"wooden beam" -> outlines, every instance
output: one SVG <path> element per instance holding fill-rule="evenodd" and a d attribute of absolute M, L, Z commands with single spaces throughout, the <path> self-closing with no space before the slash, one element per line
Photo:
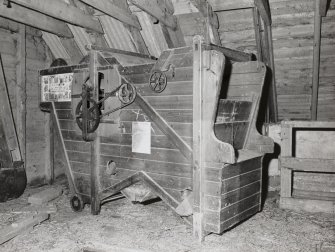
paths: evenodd
<path fill-rule="evenodd" d="M 204 17 L 209 19 L 210 22 L 208 22 L 218 30 L 219 24 L 218 18 L 216 14 L 213 10 L 212 7 L 207 0 L 191 0 L 190 2 L 195 6 Z"/>
<path fill-rule="evenodd" d="M 70 57 L 69 62 L 70 65 L 78 64 L 83 58 L 84 56 L 81 52 L 78 46 L 73 38 L 61 38 L 61 43 Z"/>
<path fill-rule="evenodd" d="M 166 4 L 166 1 L 162 0 L 130 0 L 131 3 L 155 18 L 165 25 L 173 30 L 177 30 L 177 19 L 173 14 L 174 10 L 172 8 L 170 4 Z"/>
<path fill-rule="evenodd" d="M 175 30 L 173 30 L 165 25 L 161 23 L 161 28 L 166 42 L 169 48 L 183 47 L 186 46 L 185 40 L 179 25 L 177 22 L 177 29 Z"/>
<path fill-rule="evenodd" d="M 254 0 L 223 0 L 208 0 L 208 1 L 211 5 L 212 6 L 214 11 L 225 11 L 239 9 L 246 8 L 250 8 L 254 7 Z"/>
<path fill-rule="evenodd" d="M 271 69 L 271 82 L 269 88 L 269 96 L 267 104 L 266 117 L 266 122 L 277 122 L 278 118 L 278 114 L 277 95 L 275 80 L 275 70 L 273 50 L 272 29 L 271 25 L 265 25 L 265 21 L 260 18 L 260 14 L 259 10 L 256 6 L 253 10 L 253 18 L 254 22 L 255 34 L 257 49 L 257 60 L 262 61 Z"/>
<path fill-rule="evenodd" d="M 329 8 L 330 2 L 332 0 L 321 0 L 320 3 L 319 12 L 322 17 L 325 17 L 327 14 L 327 12 Z"/>
<path fill-rule="evenodd" d="M 122 9 L 118 7 L 112 3 L 107 1 L 95 0 L 79 0 L 82 2 L 114 18 L 124 23 L 134 27 L 140 30 L 141 26 L 136 16 L 132 15 L 131 15 Z"/>
<path fill-rule="evenodd" d="M 216 13 L 213 11 L 212 7 L 208 2 L 207 0 L 191 0 L 191 2 L 199 11 L 206 20 L 205 24 L 206 28 L 205 27 L 206 32 L 205 36 L 206 40 L 206 43 L 212 43 L 216 45 L 221 45 L 220 37 L 218 32 L 219 24 L 218 18 Z"/>
<path fill-rule="evenodd" d="M 155 61 L 158 59 L 153 56 L 145 54 L 143 54 L 135 52 L 126 51 L 118 49 L 112 48 L 106 48 L 98 46 L 92 45 L 87 45 L 86 48 L 88 50 L 94 50 L 99 51 L 103 53 L 109 53 L 118 55 L 122 55 L 136 58 L 151 61 Z"/>
<path fill-rule="evenodd" d="M 269 92 L 270 96 L 269 103 L 269 121 L 275 123 L 277 123 L 278 119 L 278 110 L 277 95 L 276 82 L 275 73 L 274 52 L 273 46 L 272 31 L 272 25 L 271 27 L 270 25 L 265 27 L 265 36 L 266 36 L 265 40 L 267 41 L 268 55 L 268 59 L 269 61 L 267 65 L 271 70 L 271 83 Z"/>
<path fill-rule="evenodd" d="M 314 172 L 322 172 L 335 173 L 335 159 L 327 159 L 307 158 L 303 158 L 285 157 L 281 157 L 280 161 L 281 165 L 281 167 L 285 167 L 285 168 L 299 171 Z"/>
<path fill-rule="evenodd" d="M 30 230 L 35 226 L 48 219 L 49 218 L 49 214 L 45 213 L 38 213 L 30 217 L 28 217 L 17 223 L 13 223 L 1 229 L 0 234 L 0 245 L 10 240 L 24 232 Z"/>
<path fill-rule="evenodd" d="M 321 34 L 321 28 L 322 18 L 320 14 L 320 6 L 321 0 L 316 0 L 315 3 L 314 24 L 314 33 L 313 54 L 313 65 L 312 86 L 312 94 L 311 115 L 311 119 L 313 120 L 317 120 L 317 114 L 318 96 L 319 82 L 320 60 L 320 56 Z"/>
<path fill-rule="evenodd" d="M 139 30 L 134 28 L 134 27 L 124 24 L 126 28 L 128 28 L 129 31 L 136 47 L 137 51 L 142 54 L 146 54 L 148 55 L 150 54 L 148 49 L 142 36 Z"/>
<path fill-rule="evenodd" d="M 150 54 L 148 49 L 142 36 L 139 29 L 134 28 L 134 27 L 124 23 L 123 24 L 127 30 L 128 29 L 131 35 L 131 38 L 138 52 L 140 53 L 149 55 Z M 118 7 L 119 7 L 125 11 L 130 15 L 132 15 L 132 13 L 130 9 L 127 1 L 122 1 L 114 0 L 113 3 L 118 5 Z"/>
<path fill-rule="evenodd" d="M 18 162 L 22 161 L 22 158 L 20 150 L 16 131 L 15 126 L 12 110 L 9 98 L 8 88 L 7 84 L 3 65 L 1 55 L 0 56 L 0 119 L 2 122 L 5 138 L 4 140 L 7 142 L 8 150 L 9 150 L 13 165 L 8 166 L 13 168 L 14 162 Z"/>
<path fill-rule="evenodd" d="M 224 47 L 215 45 L 214 44 L 210 44 L 208 45 L 203 45 L 203 47 L 209 50 L 211 50 L 211 49 L 219 51 L 223 53 L 225 57 L 233 61 L 240 62 L 252 61 L 254 58 L 255 57 L 254 54 L 250 53 L 246 53 L 238 50 L 236 50 L 229 48 Z"/>
<path fill-rule="evenodd" d="M 257 7 L 260 14 L 266 26 L 270 26 L 272 22 L 271 17 L 270 7 L 269 4 L 268 0 L 254 0 L 254 3 L 256 7 Z"/>
<path fill-rule="evenodd" d="M 20 24 L 19 29 L 18 38 L 17 53 L 16 57 L 18 63 L 16 67 L 17 86 L 16 87 L 16 129 L 20 148 L 21 152 L 22 160 L 26 163 L 26 115 L 26 56 L 26 30 L 25 25 Z"/>
<path fill-rule="evenodd" d="M 85 28 L 89 29 L 96 32 L 103 34 L 104 32 L 100 23 L 99 20 L 90 15 L 86 14 L 78 8 L 59 0 L 42 0 L 44 1 L 36 0 L 12 0 L 10 1 L 25 7 L 42 13 L 47 15 L 61 20 L 65 22 Z"/>
<path fill-rule="evenodd" d="M 11 8 L 7 8 L 4 4 L 0 4 L 0 16 L 11 20 L 31 26 L 41 30 L 45 31 L 64 37 L 72 38 L 73 36 L 71 32 L 68 28 L 64 22 L 58 20 L 40 13 L 26 8 L 16 4 L 12 3 Z"/>

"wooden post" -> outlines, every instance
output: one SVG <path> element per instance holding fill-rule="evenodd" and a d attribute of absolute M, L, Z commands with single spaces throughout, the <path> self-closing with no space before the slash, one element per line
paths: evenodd
<path fill-rule="evenodd" d="M 262 61 L 263 61 L 262 44 L 261 35 L 261 31 L 260 16 L 257 8 L 253 8 L 253 19 L 254 23 L 255 37 L 257 49 L 257 60 Z"/>
<path fill-rule="evenodd" d="M 193 43 L 194 51 L 193 62 L 193 111 L 198 111 L 193 116 L 193 195 L 194 199 L 193 206 L 193 233 L 196 238 L 201 242 L 204 238 L 204 220 L 203 222 L 204 214 L 203 210 L 204 200 L 203 193 L 204 179 L 203 177 L 204 173 L 201 168 L 203 162 L 202 157 L 203 157 L 201 149 L 202 140 L 201 119 L 202 98 L 201 93 L 202 71 L 202 47 L 203 39 L 199 36 L 195 36 Z"/>
<path fill-rule="evenodd" d="M 263 20 L 257 7 L 253 7 L 253 14 L 257 51 L 258 60 L 264 62 L 271 70 L 271 83 L 269 89 L 269 94 L 268 105 L 266 113 L 266 120 L 272 122 L 277 122 L 278 118 L 277 97 L 275 78 L 275 71 L 273 50 L 272 33 L 271 24 L 269 24 Z"/>
<path fill-rule="evenodd" d="M 322 18 L 320 14 L 320 0 L 315 0 L 314 26 L 314 32 L 313 53 L 313 67 L 312 86 L 312 90 L 311 119 L 313 120 L 317 120 L 317 115 L 318 95 L 319 81 L 320 59 L 320 55 L 321 33 L 321 28 Z"/>
<path fill-rule="evenodd" d="M 278 120 L 278 116 L 277 95 L 276 87 L 275 70 L 274 55 L 273 51 L 272 30 L 271 25 L 267 25 L 265 28 L 266 38 L 268 43 L 269 59 L 268 65 L 271 69 L 271 79 L 270 92 L 270 97 L 272 98 L 270 102 L 271 106 L 268 108 L 270 109 L 269 118 L 270 122 L 276 123 Z"/>
<path fill-rule="evenodd" d="M 18 40 L 17 55 L 17 61 L 18 63 L 16 67 L 16 75 L 17 79 L 16 92 L 16 127 L 21 154 L 22 159 L 26 164 L 26 32 L 25 25 L 20 25 L 19 28 Z"/>
<path fill-rule="evenodd" d="M 55 168 L 54 164 L 55 150 L 54 152 L 55 146 L 54 136 L 55 137 L 54 131 L 55 133 L 54 127 L 54 123 L 53 118 L 49 115 L 49 137 L 49 159 L 49 170 L 48 179 L 50 184 L 52 184 L 54 181 L 55 177 L 54 166 Z"/>
<path fill-rule="evenodd" d="M 99 164 L 100 142 L 100 138 L 97 133 L 93 133 L 94 135 L 94 139 L 91 143 L 91 160 L 90 164 L 91 172 L 91 213 L 95 215 L 99 213 L 100 211 L 99 185 Z M 99 82 L 97 66 L 98 65 L 97 60 L 98 56 L 96 51 L 90 50 L 89 54 L 90 58 L 90 62 L 89 71 L 91 84 L 93 89 L 92 93 L 92 97 L 96 102 L 99 98 Z M 83 110 L 87 105 L 83 103 Z"/>

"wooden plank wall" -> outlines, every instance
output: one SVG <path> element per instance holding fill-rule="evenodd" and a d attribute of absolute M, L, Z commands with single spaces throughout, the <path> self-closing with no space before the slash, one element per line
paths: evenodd
<path fill-rule="evenodd" d="M 49 67 L 51 60 L 49 50 L 42 39 L 40 31 L 26 26 L 26 93 L 27 97 L 26 102 L 27 109 L 26 120 L 26 162 L 25 166 L 27 171 L 28 183 L 33 184 L 45 183 L 46 175 L 47 157 L 47 136 L 48 114 L 42 112 L 39 107 L 38 94 L 38 69 Z M 16 105 L 18 103 L 17 86 L 19 71 L 17 70 L 19 61 L 18 48 L 20 43 L 18 34 L 19 30 L 19 24 L 5 19 L 0 18 L 0 50 L 4 65 L 5 75 L 7 82 L 15 123 L 20 120 Z"/>
<path fill-rule="evenodd" d="M 312 75 L 314 19 L 314 0 L 269 0 L 273 22 L 272 26 L 276 80 L 277 87 L 279 120 L 286 119 L 297 120 L 295 119 L 308 120 L 311 118 L 311 97 Z M 334 105 L 335 99 L 335 40 L 333 35 L 335 31 L 335 2 L 331 0 L 331 5 L 326 17 L 322 21 L 321 61 L 320 72 L 320 83 L 318 105 L 318 120 L 335 120 L 335 114 Z M 219 30 L 222 45 L 228 47 L 254 53 L 257 51 L 256 45 L 252 9 L 241 9 L 237 10 L 215 12 L 218 16 L 220 25 Z M 203 32 L 203 25 L 199 13 L 178 14 L 178 19 L 185 37 L 187 45 L 191 45 L 193 35 Z"/>
<path fill-rule="evenodd" d="M 44 42 L 40 31 L 27 27 L 26 44 L 26 88 L 27 98 L 26 102 L 27 106 L 26 123 L 26 130 L 27 134 L 26 139 L 26 157 L 27 155 L 26 165 L 28 180 L 30 183 L 35 184 L 45 183 L 48 178 L 49 156 L 48 146 L 49 134 L 49 122 L 50 114 L 41 111 L 39 107 L 39 97 L 38 70 L 49 67 L 51 63 L 51 54 L 48 48 Z"/>

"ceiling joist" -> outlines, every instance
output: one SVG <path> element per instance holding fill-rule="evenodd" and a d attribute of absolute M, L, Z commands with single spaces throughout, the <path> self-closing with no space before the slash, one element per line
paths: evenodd
<path fill-rule="evenodd" d="M 0 3 L 0 16 L 11 20 L 31 26 L 41 30 L 49 32 L 62 37 L 72 38 L 73 36 L 71 32 L 67 26 L 64 22 L 58 20 L 35 11 L 31 10 L 21 6 L 11 2 L 11 6 L 10 8 Z"/>
<path fill-rule="evenodd" d="M 31 9 L 61 20 L 65 22 L 85 28 L 102 34 L 104 33 L 101 25 L 98 19 L 97 19 L 92 16 L 86 14 L 78 8 L 59 0 L 42 0 L 44 1 L 36 0 L 10 0 L 17 4 Z"/>
<path fill-rule="evenodd" d="M 130 4 L 131 3 L 140 9 L 144 11 L 158 20 L 169 28 L 175 31 L 178 27 L 177 23 L 177 19 L 173 14 L 174 12 L 173 5 L 167 4 L 167 1 L 161 0 L 130 0 Z"/>
<path fill-rule="evenodd" d="M 139 22 L 135 16 L 126 12 L 126 11 L 120 8 L 111 2 L 99 0 L 79 0 L 82 2 L 93 7 L 93 8 L 102 12 L 109 16 L 110 16 L 124 23 L 134 27 L 140 30 L 141 30 L 141 26 Z"/>

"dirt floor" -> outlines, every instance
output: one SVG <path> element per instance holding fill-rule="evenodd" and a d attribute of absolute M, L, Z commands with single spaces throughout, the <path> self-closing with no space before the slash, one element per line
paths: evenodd
<path fill-rule="evenodd" d="M 192 238 L 192 229 L 160 200 L 147 205 L 139 204 L 133 204 L 125 198 L 110 202 L 102 206 L 101 214 L 97 216 L 91 216 L 89 206 L 79 213 L 73 212 L 69 204 L 69 193 L 65 182 L 62 182 L 63 192 L 62 196 L 53 201 L 51 207 L 56 205 L 57 211 L 51 214 L 49 219 L 0 246 L 0 251 L 35 251 L 85 251 L 89 252 L 98 251 L 126 252 L 139 251 L 176 251 L 180 252 L 195 251 L 227 251 L 231 252 L 238 251 L 246 251 L 250 252 L 257 251 L 280 251 L 287 252 L 292 251 L 335 252 L 335 215 L 300 213 L 284 210 L 278 208 L 278 195 L 273 195 L 267 199 L 263 211 L 257 214 L 238 226 L 220 235 L 210 234 L 201 245 Z M 0 204 L 0 229 L 30 215 L 36 213 L 39 209 L 32 211 L 32 207 L 27 201 L 28 196 L 49 187 L 49 186 L 27 189 L 24 195 L 18 199 Z"/>

